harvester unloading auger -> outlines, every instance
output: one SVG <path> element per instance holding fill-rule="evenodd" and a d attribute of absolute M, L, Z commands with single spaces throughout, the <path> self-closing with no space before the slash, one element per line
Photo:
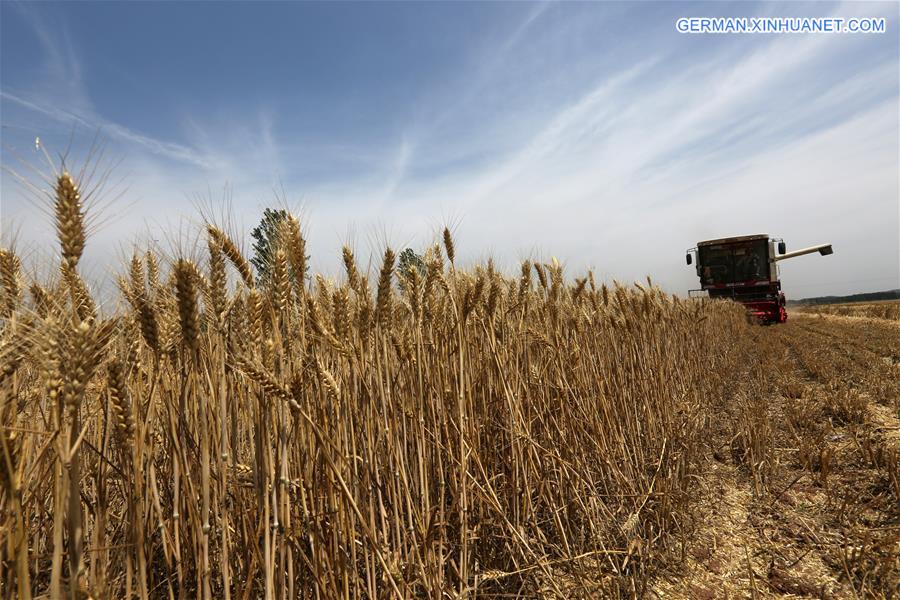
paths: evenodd
<path fill-rule="evenodd" d="M 706 291 L 711 298 L 728 298 L 742 303 L 751 315 L 766 323 L 784 323 L 787 318 L 784 296 L 778 274 L 778 262 L 818 251 L 822 255 L 829 255 L 833 253 L 831 244 L 822 244 L 788 252 L 784 241 L 765 234 L 743 236 L 702 241 L 694 248 L 687 251 L 686 262 L 691 265 L 696 254 L 696 270 L 701 282 L 701 289 L 695 291 Z"/>

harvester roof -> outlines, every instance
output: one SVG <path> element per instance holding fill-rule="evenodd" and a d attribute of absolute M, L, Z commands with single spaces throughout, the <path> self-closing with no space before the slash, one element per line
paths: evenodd
<path fill-rule="evenodd" d="M 698 247 L 713 245 L 735 243 L 759 240 L 769 240 L 769 234 L 755 234 L 751 235 L 739 236 L 709 240 L 698 242 Z"/>

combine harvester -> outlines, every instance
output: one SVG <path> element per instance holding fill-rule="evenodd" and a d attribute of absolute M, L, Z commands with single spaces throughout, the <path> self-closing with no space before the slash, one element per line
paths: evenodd
<path fill-rule="evenodd" d="M 831 244 L 822 244 L 787 253 L 785 241 L 763 234 L 751 235 L 702 241 L 696 247 L 687 251 L 686 262 L 691 265 L 696 254 L 696 272 L 700 278 L 701 288 L 689 292 L 706 292 L 710 298 L 725 298 L 734 300 L 744 305 L 752 316 L 764 323 L 782 323 L 786 321 L 785 297 L 781 289 L 777 262 L 815 252 L 828 256 L 833 253 Z"/>

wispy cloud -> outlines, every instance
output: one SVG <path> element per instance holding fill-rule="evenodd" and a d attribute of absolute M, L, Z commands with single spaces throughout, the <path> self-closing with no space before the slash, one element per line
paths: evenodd
<path fill-rule="evenodd" d="M 204 169 L 217 169 L 220 165 L 211 158 L 200 154 L 191 148 L 180 144 L 162 141 L 131 130 L 121 125 L 92 116 L 84 116 L 56 106 L 48 106 L 39 104 L 6 91 L 0 91 L 0 98 L 13 102 L 29 110 L 40 114 L 68 127 L 79 125 L 91 130 L 99 131 L 103 135 L 138 147 L 151 153 L 171 160 L 188 163 Z"/>
<path fill-rule="evenodd" d="M 202 155 L 192 148 L 181 144 L 160 140 L 104 118 L 96 112 L 90 93 L 83 79 L 82 60 L 73 44 L 66 22 L 48 23 L 43 13 L 34 7 L 15 3 L 16 10 L 31 27 L 44 52 L 44 76 L 35 82 L 32 89 L 23 93 L 11 91 L 5 84 L 0 91 L 0 98 L 45 117 L 68 129 L 74 126 L 80 126 L 170 160 L 188 163 L 204 169 L 215 169 L 218 165 L 211 157 Z"/>

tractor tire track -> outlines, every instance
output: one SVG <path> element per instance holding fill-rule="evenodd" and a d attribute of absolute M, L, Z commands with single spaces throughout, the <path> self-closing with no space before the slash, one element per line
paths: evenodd
<path fill-rule="evenodd" d="M 831 331 L 819 328 L 805 321 L 801 321 L 797 323 L 802 329 L 825 337 L 843 346 L 848 345 L 864 354 L 871 355 L 870 358 L 883 359 L 888 358 L 893 364 L 894 360 L 893 351 L 887 355 L 883 354 L 883 349 L 876 348 L 863 341 L 858 340 L 846 335 L 839 335 Z M 851 352 L 846 353 L 852 359 L 858 362 L 863 361 L 863 358 Z M 864 366 L 868 366 L 869 362 L 860 362 Z M 900 350 L 896 351 L 900 354 Z"/>

